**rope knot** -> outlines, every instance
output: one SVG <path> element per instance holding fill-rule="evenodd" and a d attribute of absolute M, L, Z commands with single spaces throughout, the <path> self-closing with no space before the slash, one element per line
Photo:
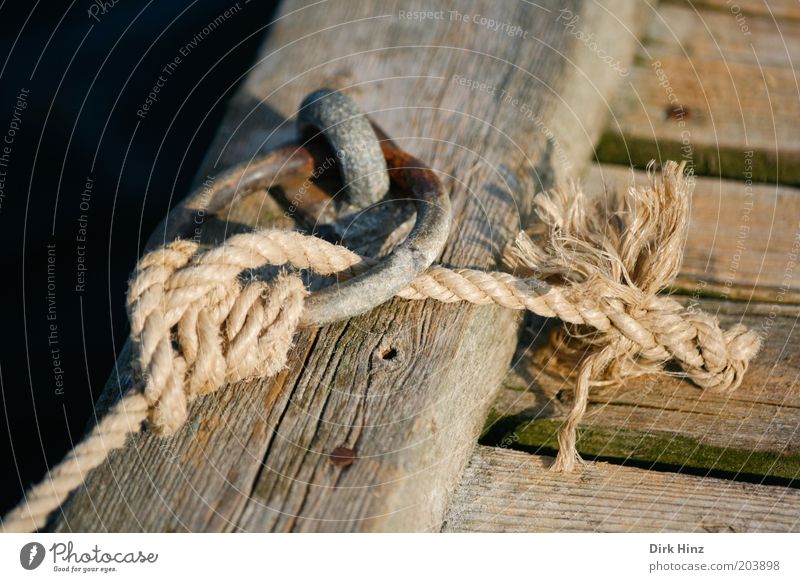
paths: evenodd
<path fill-rule="evenodd" d="M 559 435 L 560 449 L 555 469 L 569 471 L 578 459 L 575 446 L 575 431 L 587 408 L 590 386 L 602 381 L 615 383 L 632 376 L 659 371 L 668 360 L 676 360 L 688 378 L 704 389 L 723 392 L 738 388 L 749 362 L 760 349 L 760 337 L 739 324 L 724 332 L 713 315 L 689 312 L 672 298 L 657 294 L 674 281 L 680 266 L 689 220 L 689 206 L 694 180 L 684 175 L 685 163 L 666 162 L 660 181 L 655 178 L 652 165 L 648 168 L 650 183 L 646 188 L 630 187 L 624 197 L 612 195 L 590 202 L 579 189 L 556 190 L 548 195 L 538 195 L 535 202 L 542 224 L 534 239 L 522 232 L 512 252 L 511 266 L 536 273 L 560 288 L 559 302 L 552 301 L 553 311 L 570 325 L 551 337 L 551 342 L 567 343 L 572 370 L 578 369 L 574 404 Z"/>
<path fill-rule="evenodd" d="M 697 343 L 703 362 L 703 366 L 694 366 L 684 365 L 684 369 L 693 382 L 702 388 L 715 392 L 728 392 L 736 389 L 740 385 L 750 360 L 758 353 L 761 345 L 761 338 L 755 331 L 749 330 L 742 324 L 737 324 L 724 331 L 720 328 L 717 318 L 705 313 L 698 313 L 687 317 L 697 331 Z"/>
<path fill-rule="evenodd" d="M 201 254 L 195 242 L 178 240 L 145 256 L 138 265 L 128 293 L 128 306 L 134 350 L 134 368 L 142 383 L 142 391 L 150 407 L 149 422 L 156 431 L 163 434 L 172 434 L 185 422 L 189 405 L 195 397 L 215 390 L 218 386 L 257 376 L 272 376 L 285 366 L 294 333 L 299 323 L 307 290 L 298 275 L 282 273 L 270 284 L 252 277 L 242 284 L 241 272 L 259 264 L 259 257 L 248 257 L 247 251 L 230 244 Z"/>

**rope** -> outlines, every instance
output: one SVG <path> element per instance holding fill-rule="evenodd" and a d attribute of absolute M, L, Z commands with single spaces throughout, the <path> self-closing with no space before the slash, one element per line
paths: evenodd
<path fill-rule="evenodd" d="M 651 175 L 649 188 L 634 189 L 607 205 L 590 204 L 580 191 L 557 191 L 535 199 L 544 230 L 538 237 L 520 233 L 507 261 L 523 278 L 507 273 L 433 266 L 397 295 L 405 299 L 495 305 L 561 319 L 566 325 L 551 340 L 568 343 L 566 352 L 577 360 L 577 373 L 574 404 L 559 434 L 559 450 L 554 469 L 570 472 L 580 459 L 576 451 L 576 430 L 586 410 L 591 385 L 660 370 L 667 361 L 676 361 L 689 379 L 704 389 L 727 392 L 736 388 L 760 346 L 760 336 L 739 324 L 723 332 L 715 316 L 687 310 L 670 297 L 656 294 L 677 276 L 687 229 L 691 183 L 683 175 L 683 165 L 665 164 L 660 182 Z M 179 240 L 148 254 L 139 263 L 127 295 L 136 375 L 140 380 L 90 433 L 3 521 L 3 531 L 26 531 L 42 527 L 50 513 L 115 449 L 123 446 L 128 434 L 137 432 L 145 419 L 159 434 L 172 434 L 186 421 L 188 404 L 198 395 L 246 378 L 271 376 L 283 368 L 302 314 L 305 288 L 298 274 L 281 273 L 271 285 L 258 279 L 253 271 L 267 265 L 309 270 L 324 276 L 355 277 L 377 262 L 320 239 L 295 232 L 267 230 L 233 236 L 221 246 L 201 253 L 196 243 Z"/>
<path fill-rule="evenodd" d="M 68 495 L 83 483 L 88 473 L 105 461 L 113 450 L 124 447 L 128 435 L 138 432 L 146 419 L 153 430 L 163 435 L 173 434 L 186 420 L 189 404 L 198 395 L 211 392 L 221 385 L 259 376 L 272 376 L 285 366 L 292 339 L 302 314 L 306 291 L 300 276 L 281 274 L 272 285 L 252 279 L 243 285 L 240 281 L 240 272 L 263 266 L 262 255 L 227 245 L 198 255 L 198 244 L 178 240 L 143 257 L 138 265 L 128 293 L 128 306 L 134 355 L 134 372 L 140 381 L 120 399 L 80 443 L 26 495 L 25 499 L 3 519 L 2 532 L 22 532 L 43 528 L 50 513 L 61 505 Z"/>

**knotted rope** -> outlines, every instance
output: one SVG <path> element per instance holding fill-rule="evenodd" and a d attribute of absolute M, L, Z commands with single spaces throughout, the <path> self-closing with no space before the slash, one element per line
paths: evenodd
<path fill-rule="evenodd" d="M 559 435 L 560 450 L 554 468 L 569 471 L 579 459 L 575 447 L 576 429 L 585 412 L 591 385 L 660 370 L 667 361 L 676 361 L 686 376 L 701 388 L 724 392 L 736 388 L 761 343 L 757 334 L 737 325 L 724 332 L 713 315 L 687 311 L 676 300 L 657 294 L 677 276 L 688 223 L 691 184 L 683 175 L 683 165 L 665 163 L 660 182 L 651 174 L 650 187 L 634 189 L 607 204 L 590 203 L 580 191 L 560 191 L 535 197 L 543 228 L 539 236 L 518 235 L 507 262 L 521 275 L 433 266 L 397 295 L 404 298 L 497 305 L 562 319 L 566 325 L 552 340 L 565 343 L 578 364 L 574 404 Z M 4 531 L 25 531 L 42 527 L 48 516 L 112 450 L 124 446 L 127 435 L 138 431 L 144 419 L 160 434 L 173 434 L 186 420 L 188 405 L 195 396 L 249 377 L 273 375 L 285 366 L 293 336 L 301 320 L 306 290 L 298 274 L 281 273 L 271 285 L 260 280 L 253 271 L 267 265 L 305 269 L 324 276 L 354 277 L 377 262 L 336 245 L 295 232 L 267 230 L 234 236 L 219 247 L 203 252 L 192 242 L 178 240 L 146 255 L 138 264 L 128 295 L 134 369 L 140 381 L 121 399 L 62 463 L 51 471 L 2 522 Z"/>
<path fill-rule="evenodd" d="M 134 372 L 143 379 L 142 391 L 150 407 L 149 422 L 154 429 L 163 434 L 172 434 L 185 423 L 188 405 L 195 396 L 213 391 L 221 385 L 256 376 L 271 376 L 283 368 L 302 312 L 305 288 L 299 276 L 283 274 L 271 285 L 253 278 L 243 285 L 240 280 L 241 273 L 259 267 L 265 263 L 263 255 L 242 245 L 227 245 L 198 254 L 198 244 L 179 240 L 149 254 L 140 261 L 128 294 L 128 303 L 134 354 Z"/>
<path fill-rule="evenodd" d="M 83 483 L 88 472 L 102 463 L 114 449 L 122 448 L 129 434 L 138 432 L 146 419 L 153 430 L 164 435 L 173 434 L 186 420 L 189 403 L 198 395 L 211 392 L 221 385 L 257 376 L 270 376 L 283 369 L 302 311 L 306 290 L 299 275 L 281 274 L 272 285 L 251 277 L 243 285 L 241 272 L 260 267 L 266 262 L 262 253 L 248 251 L 247 246 L 226 245 L 200 254 L 196 243 L 178 240 L 144 256 L 137 266 L 128 294 L 134 374 L 141 380 L 118 401 L 84 439 L 37 485 L 28 491 L 24 500 L 3 519 L 2 531 L 29 531 L 43 527 L 48 516 L 72 491 Z"/>

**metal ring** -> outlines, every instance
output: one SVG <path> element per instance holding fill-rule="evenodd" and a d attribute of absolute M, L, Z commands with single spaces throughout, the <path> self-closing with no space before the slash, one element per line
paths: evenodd
<path fill-rule="evenodd" d="M 354 101 L 342 93 L 329 89 L 320 89 L 308 95 L 303 101 L 298 112 L 297 121 L 298 134 L 309 138 L 309 131 L 323 135 L 332 149 L 336 152 L 341 176 L 351 203 L 358 208 L 365 208 L 377 202 L 384 197 L 389 188 L 389 180 L 386 162 L 382 153 L 378 139 L 367 117 Z"/>
<path fill-rule="evenodd" d="M 390 180 L 416 204 L 416 222 L 408 237 L 378 264 L 365 273 L 311 294 L 306 301 L 302 325 L 323 325 L 351 318 L 366 312 L 390 299 L 429 267 L 443 249 L 449 233 L 451 221 L 450 200 L 437 176 L 427 166 L 386 139 L 380 145 L 388 169 Z M 150 244 L 192 234 L 196 227 L 195 219 L 200 212 L 209 215 L 220 211 L 236 197 L 279 186 L 283 181 L 307 178 L 330 157 L 330 152 L 320 148 L 318 144 L 303 146 L 289 146 L 281 148 L 251 162 L 235 167 L 217 180 L 211 189 L 199 188 L 172 211 L 162 227 L 151 237 Z M 386 137 L 378 128 L 374 128 L 380 136 Z"/>

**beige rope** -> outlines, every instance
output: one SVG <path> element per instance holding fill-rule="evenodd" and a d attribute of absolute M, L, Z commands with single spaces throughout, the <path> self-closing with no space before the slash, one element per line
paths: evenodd
<path fill-rule="evenodd" d="M 523 278 L 506 273 L 433 266 L 397 295 L 404 298 L 497 305 L 562 319 L 567 326 L 553 337 L 577 359 L 576 398 L 559 436 L 560 449 L 554 468 L 569 471 L 580 460 L 575 449 L 576 429 L 585 412 L 592 384 L 660 370 L 664 363 L 674 359 L 692 381 L 702 388 L 718 391 L 735 390 L 761 343 L 758 335 L 739 324 L 724 332 L 713 315 L 689 312 L 671 298 L 656 294 L 677 276 L 687 227 L 691 184 L 683 175 L 683 165 L 666 163 L 660 182 L 652 176 L 649 188 L 630 189 L 627 195 L 604 205 L 589 203 L 580 192 L 559 191 L 535 199 L 544 229 L 539 236 L 518 235 L 509 262 Z M 340 246 L 295 232 L 268 230 L 230 237 L 222 246 L 201 253 L 193 242 L 176 241 L 145 256 L 138 265 L 128 296 L 135 370 L 141 382 L 125 396 L 59 466 L 52 470 L 3 521 L 4 531 L 25 531 L 43 526 L 48 516 L 84 480 L 86 473 L 104 461 L 112 450 L 123 446 L 127 434 L 138 431 L 144 418 L 161 434 L 173 434 L 186 420 L 188 405 L 195 396 L 244 378 L 273 375 L 285 366 L 293 335 L 301 318 L 306 291 L 298 275 L 281 274 L 271 286 L 251 275 L 243 285 L 242 274 L 268 264 L 311 270 L 321 275 L 354 276 L 376 263 Z"/>
<path fill-rule="evenodd" d="M 139 263 L 128 293 L 134 371 L 140 381 L 116 403 L 80 444 L 37 485 L 27 492 L 24 500 L 3 519 L 2 532 L 30 531 L 43 527 L 48 517 L 85 479 L 88 473 L 107 459 L 111 451 L 123 447 L 128 435 L 139 431 L 145 418 L 156 432 L 167 435 L 174 433 L 186 420 L 188 405 L 197 395 L 212 391 L 221 385 L 256 376 L 271 376 L 283 368 L 302 312 L 306 290 L 299 276 L 281 274 L 272 285 L 253 279 L 242 285 L 239 279 L 240 272 L 263 265 L 262 255 L 222 247 L 198 255 L 196 243 L 179 240 L 146 255 Z"/>

